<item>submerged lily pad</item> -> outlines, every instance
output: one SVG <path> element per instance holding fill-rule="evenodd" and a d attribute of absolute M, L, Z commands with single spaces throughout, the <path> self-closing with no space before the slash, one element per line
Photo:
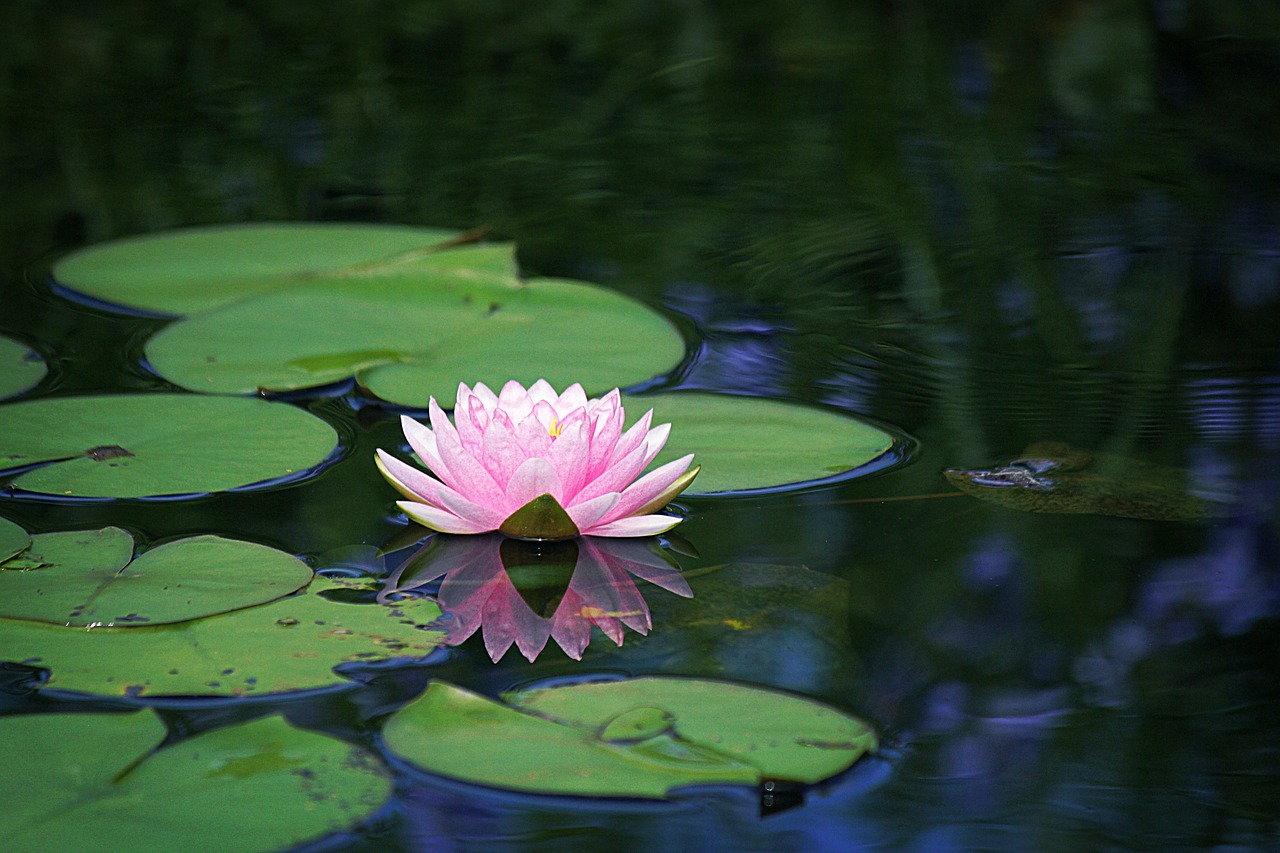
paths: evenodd
<path fill-rule="evenodd" d="M 666 319 L 627 296 L 586 283 L 538 278 L 523 284 L 504 276 L 459 278 L 457 272 L 418 271 L 301 285 L 184 319 L 164 329 L 146 344 L 149 363 L 161 376 L 183 387 L 202 392 L 237 394 L 307 388 L 353 377 L 373 394 L 396 404 L 423 407 L 431 396 L 451 402 L 460 382 L 484 382 L 496 388 L 511 378 L 529 384 L 541 377 L 560 388 L 577 381 L 596 392 L 643 381 L 672 368 L 684 355 L 683 339 Z"/>
<path fill-rule="evenodd" d="M 167 730 L 150 711 L 130 714 L 50 714 L 6 717 L 0 720 L 0 760 L 16 783 L 6 790 L 6 846 L 29 853 L 83 849 L 90 838 L 94 848 L 142 853 L 198 848 L 231 853 L 278 850 L 339 831 L 369 817 L 392 793 L 388 774 L 370 753 L 332 737 L 302 730 L 275 716 L 196 735 L 161 748 Z"/>
<path fill-rule="evenodd" d="M 878 744 L 868 724 L 816 702 L 768 690 L 714 681 L 671 678 L 639 678 L 624 681 L 580 684 L 516 692 L 505 697 L 514 708 L 443 682 L 433 682 L 422 696 L 391 717 L 383 732 L 388 748 L 429 772 L 479 784 L 531 793 L 662 798 L 675 788 L 696 784 L 757 784 L 765 779 L 813 783 L 839 773 Z"/>
<path fill-rule="evenodd" d="M 220 491 L 296 475 L 320 464 L 337 446 L 336 432 L 323 421 L 293 406 L 256 399 L 205 397 L 175 393 L 51 398 L 0 405 L 0 461 L 13 468 L 45 462 L 51 463 L 15 476 L 10 485 L 22 490 L 72 497 L 140 497 Z"/>
<path fill-rule="evenodd" d="M 848 416 L 810 407 L 759 398 L 684 392 L 624 397 L 629 420 L 653 408 L 655 424 L 671 422 L 670 439 L 653 464 L 658 465 L 692 452 L 702 469 L 687 494 L 704 494 L 782 486 L 833 477 L 872 461 L 893 447 L 893 438 L 886 432 Z"/>
<path fill-rule="evenodd" d="M 1229 506 L 1228 496 L 1200 494 L 1189 488 L 1186 472 L 1116 455 L 1084 451 L 1056 442 L 1042 442 L 1027 449 L 1019 459 L 993 468 L 973 469 L 948 469 L 943 472 L 948 481 L 960 491 L 1005 507 L 1029 512 L 1093 514 L 1153 520 L 1191 521 L 1223 513 Z"/>
<path fill-rule="evenodd" d="M 22 527 L 0 516 L 0 564 L 25 550 L 31 544 L 31 537 Z"/>
<path fill-rule="evenodd" d="M 359 274 L 362 265 L 409 262 L 456 237 L 457 231 L 402 226 L 322 223 L 269 223 L 185 229 L 142 236 L 91 246 L 73 253 L 54 265 L 53 274 L 57 282 L 101 300 L 150 312 L 182 314 L 205 310 L 346 269 Z"/>
<path fill-rule="evenodd" d="M 0 617 L 0 656 L 7 660 L 51 670 L 44 687 L 117 696 L 214 695 L 253 695 L 310 689 L 346 683 L 332 667 L 348 661 L 368 662 L 399 657 L 422 657 L 434 650 L 443 635 L 423 628 L 440 615 L 439 607 L 429 599 L 408 600 L 391 605 L 338 603 L 325 595 L 350 588 L 350 584 L 317 577 L 305 593 L 224 614 L 168 625 L 79 629 Z"/>
<path fill-rule="evenodd" d="M 0 571 L 0 617 L 33 620 L 68 626 L 138 626 L 180 622 L 264 603 L 297 591 L 309 582 L 313 573 L 300 559 L 267 546 L 209 535 L 190 537 L 160 545 L 129 562 L 133 552 L 133 537 L 116 527 L 95 531 L 36 534 L 28 550 L 17 558 L 27 565 L 25 571 Z"/>
<path fill-rule="evenodd" d="M 34 350 L 19 342 L 0 335 L 0 398 L 13 396 L 34 386 L 44 377 L 46 370 L 44 362 Z"/>

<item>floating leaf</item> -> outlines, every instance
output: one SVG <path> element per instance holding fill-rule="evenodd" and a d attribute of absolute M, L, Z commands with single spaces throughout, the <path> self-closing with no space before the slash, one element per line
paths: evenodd
<path fill-rule="evenodd" d="M 31 544 L 31 537 L 23 528 L 7 519 L 0 517 L 0 564 L 23 551 Z"/>
<path fill-rule="evenodd" d="M 147 394 L 51 398 L 0 405 L 0 459 L 13 468 L 44 462 L 52 463 L 15 476 L 11 485 L 22 490 L 74 497 L 136 497 L 220 491 L 298 474 L 320 464 L 338 443 L 334 430 L 323 421 L 293 406 L 256 399 L 203 397 L 194 395 Z"/>
<path fill-rule="evenodd" d="M 345 270 L 360 274 L 372 264 L 392 264 L 413 260 L 457 236 L 455 231 L 402 226 L 317 223 L 274 223 L 208 227 L 168 231 L 91 246 L 67 256 L 52 268 L 58 282 L 99 299 L 136 309 L 169 314 L 185 314 L 235 302 L 243 298 Z"/>
<path fill-rule="evenodd" d="M 580 684 L 519 692 L 506 696 L 513 708 L 441 681 L 431 683 L 424 695 L 391 717 L 383 733 L 389 749 L 432 773 L 485 785 L 533 793 L 661 798 L 677 787 L 696 784 L 757 784 L 765 779 L 814 783 L 840 772 L 878 744 L 867 724 L 816 702 L 763 689 L 706 680 L 662 678 L 638 678 L 624 681 Z"/>
<path fill-rule="evenodd" d="M 1202 519 L 1219 513 L 1228 507 L 1228 496 L 1198 494 L 1189 488 L 1185 472 L 1116 455 L 1086 452 L 1057 442 L 1043 442 L 1028 448 L 1021 458 L 995 468 L 977 469 L 948 469 L 943 472 L 948 481 L 960 491 L 1005 507 L 1030 512 L 1093 514 L 1143 519 L 1184 521 Z"/>
<path fill-rule="evenodd" d="M 237 394 L 307 388 L 353 376 L 373 394 L 397 404 L 424 407 L 431 396 L 451 402 L 460 382 L 484 382 L 497 389 L 510 378 L 529 384 L 541 377 L 560 388 L 579 381 L 593 393 L 640 382 L 672 368 L 684 355 L 683 339 L 666 319 L 626 296 L 587 283 L 538 278 L 521 285 L 506 277 L 460 277 L 456 269 L 447 273 L 426 271 L 302 285 L 184 319 L 159 332 L 147 345 L 148 361 L 161 376 L 183 387 L 202 392 Z"/>
<path fill-rule="evenodd" d="M 35 351 L 23 344 L 6 337 L 0 336 L 0 398 L 13 396 L 34 386 L 44 377 L 46 370 L 44 362 Z"/>
<path fill-rule="evenodd" d="M 851 417 L 810 407 L 759 398 L 695 393 L 675 393 L 625 397 L 623 401 L 630 418 L 653 408 L 655 424 L 669 422 L 672 426 L 670 439 L 653 464 L 658 465 L 692 452 L 702 469 L 687 494 L 703 494 L 781 486 L 826 478 L 864 465 L 890 449 L 894 440 L 889 434 Z"/>
<path fill-rule="evenodd" d="M 115 527 L 97 531 L 37 534 L 23 559 L 38 564 L 29 570 L 0 572 L 0 616 L 72 626 L 137 626 L 179 622 L 247 607 L 279 598 L 306 586 L 313 574 L 298 558 L 264 545 L 207 535 L 187 538 L 160 545 L 130 562 L 134 543 L 129 534 Z"/>
<path fill-rule="evenodd" d="M 442 635 L 422 628 L 439 616 L 439 608 L 429 599 L 408 600 L 392 605 L 339 603 L 328 599 L 325 594 L 350 588 L 352 584 L 317 578 L 306 593 L 225 614 L 170 625 L 82 629 L 0 618 L 0 654 L 7 660 L 50 669 L 45 687 L 100 694 L 137 696 L 266 694 L 323 687 L 346 682 L 332 667 L 344 662 L 425 656 L 436 647 Z"/>
<path fill-rule="evenodd" d="M 369 817 L 392 793 L 389 776 L 369 752 L 328 736 L 301 730 L 274 716 L 197 735 L 158 749 L 166 729 L 150 711 L 130 714 L 53 714 L 6 717 L 0 721 L 0 759 L 13 779 L 22 780 L 6 790 L 6 846 L 29 853 L 82 849 L 90 838 L 94 848 L 142 853 L 198 848 L 230 853 L 278 850 L 339 831 Z"/>

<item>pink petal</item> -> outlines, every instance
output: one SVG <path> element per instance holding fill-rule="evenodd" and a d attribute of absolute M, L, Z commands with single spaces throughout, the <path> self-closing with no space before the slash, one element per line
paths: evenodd
<path fill-rule="evenodd" d="M 642 443 L 626 457 L 612 464 L 595 478 L 589 480 L 576 497 L 580 501 L 590 500 L 609 492 L 620 492 L 631 484 L 644 467 L 646 448 Z"/>
<path fill-rule="evenodd" d="M 435 435 L 429 428 L 414 419 L 407 416 L 401 416 L 401 422 L 402 430 L 411 448 L 429 469 L 443 480 L 447 475 L 447 470 L 439 454 Z"/>
<path fill-rule="evenodd" d="M 627 457 L 637 448 L 643 444 L 650 431 L 650 425 L 652 417 L 651 409 L 620 437 L 605 465 L 610 468 L 618 461 Z"/>
<path fill-rule="evenodd" d="M 491 415 L 498 406 L 498 397 L 483 383 L 477 383 L 472 390 L 472 394 L 479 400 L 487 413 Z"/>
<path fill-rule="evenodd" d="M 554 416 L 554 411 L 550 409 L 549 404 L 538 403 L 522 421 L 517 422 L 515 430 L 515 436 L 527 457 L 544 456 L 548 451 L 552 441 L 552 437 L 548 429 L 551 420 L 544 421 L 538 416 L 539 412 L 538 407 L 542 406 Z"/>
<path fill-rule="evenodd" d="M 506 499 L 509 508 L 508 512 L 513 512 L 535 498 L 548 493 L 560 502 L 563 494 L 558 474 L 545 458 L 535 457 L 524 461 L 516 470 L 507 486 Z"/>
<path fill-rule="evenodd" d="M 462 446 L 473 456 L 480 456 L 479 450 L 485 429 L 487 428 L 489 416 L 484 410 L 478 399 L 474 398 L 465 385 L 460 383 L 457 401 L 454 410 L 454 421 Z"/>
<path fill-rule="evenodd" d="M 652 471 L 633 483 L 622 492 L 617 506 L 600 519 L 605 523 L 630 515 L 660 494 L 686 471 L 693 458 L 693 453 L 668 463 Z"/>
<path fill-rule="evenodd" d="M 589 402 L 583 388 L 580 383 L 574 383 L 564 390 L 554 405 L 558 412 L 568 412 L 581 407 L 585 411 Z"/>
<path fill-rule="evenodd" d="M 424 472 L 399 460 L 381 449 L 376 449 L 375 454 L 375 463 L 385 478 L 408 499 L 425 501 L 438 505 L 430 496 L 435 493 L 435 488 L 442 484 Z"/>
<path fill-rule="evenodd" d="M 581 613 L 584 602 L 576 592 L 566 591 L 551 620 L 552 636 L 568 657 L 575 660 L 581 660 L 582 655 L 590 640 L 591 623 Z"/>
<path fill-rule="evenodd" d="M 670 432 L 670 424 L 662 424 L 650 430 L 645 439 L 647 450 L 644 464 L 642 468 L 648 465 L 666 443 Z"/>
<path fill-rule="evenodd" d="M 567 508 L 566 511 L 580 532 L 598 523 L 603 516 L 611 511 L 616 505 L 620 497 L 619 493 L 612 492 L 589 501 L 579 503 Z"/>
<path fill-rule="evenodd" d="M 582 418 L 577 418 L 568 422 L 559 435 L 549 446 L 546 457 L 559 474 L 564 491 L 565 501 L 572 504 L 585 483 L 589 453 L 588 432 L 590 425 Z"/>
<path fill-rule="evenodd" d="M 442 476 L 442 480 L 460 494 L 476 503 L 493 508 L 504 506 L 503 493 L 492 477 L 479 460 L 464 449 L 456 431 L 437 404 L 432 399 L 430 411 L 439 454 L 448 472 L 448 476 Z"/>
<path fill-rule="evenodd" d="M 511 418 L 512 422 L 517 424 L 523 420 L 532 409 L 534 402 L 522 385 L 513 380 L 507 382 L 503 387 L 498 398 L 498 408 L 505 410 Z"/>
<path fill-rule="evenodd" d="M 587 473 L 587 480 L 595 479 L 604 471 L 617 446 L 624 420 L 624 412 L 618 409 L 598 415 L 593 412 L 589 417 L 593 419 L 594 431 L 590 439 L 591 445 Z"/>
<path fill-rule="evenodd" d="M 498 410 L 492 419 L 483 439 L 481 457 L 484 465 L 493 478 L 497 486 L 505 491 L 512 475 L 518 466 L 528 458 L 526 453 L 517 440 L 512 426 L 505 412 Z"/>
<path fill-rule="evenodd" d="M 534 660 L 542 650 L 551 634 L 551 627 L 549 621 L 534 613 L 510 580 L 509 575 L 504 571 L 505 583 L 496 585 L 485 606 L 482 625 L 482 632 L 486 649 L 495 663 L 504 655 L 514 641 L 523 656 L 530 661 Z"/>
<path fill-rule="evenodd" d="M 655 535 L 669 530 L 680 523 L 681 519 L 675 517 L 663 515 L 645 515 L 619 519 L 581 532 L 586 535 L 610 537 L 631 537 Z"/>
<path fill-rule="evenodd" d="M 428 528 L 446 533 L 470 534 L 488 532 L 496 529 L 496 527 L 487 527 L 482 524 L 460 517 L 449 511 L 425 504 L 408 501 L 400 501 L 396 504 L 408 517 Z"/>

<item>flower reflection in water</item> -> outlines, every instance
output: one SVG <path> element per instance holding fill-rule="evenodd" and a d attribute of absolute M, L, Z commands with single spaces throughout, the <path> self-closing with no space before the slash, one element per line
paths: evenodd
<path fill-rule="evenodd" d="M 440 580 L 438 593 L 447 645 L 459 645 L 480 629 L 490 658 L 497 663 L 514 643 L 524 657 L 533 662 L 552 638 L 571 659 L 582 659 L 594 625 L 621 647 L 626 628 L 645 636 L 652 626 L 649 609 L 632 577 L 638 577 L 682 597 L 692 598 L 690 586 L 655 539 L 604 539 L 587 536 L 564 542 L 525 542 L 494 534 L 478 536 L 434 535 L 389 578 L 378 600 L 388 602 Z"/>

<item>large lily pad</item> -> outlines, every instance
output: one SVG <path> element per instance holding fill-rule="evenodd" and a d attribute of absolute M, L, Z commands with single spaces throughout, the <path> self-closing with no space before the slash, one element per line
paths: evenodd
<path fill-rule="evenodd" d="M 183 314 L 208 309 L 306 280 L 347 270 L 358 274 L 370 265 L 410 261 L 458 235 L 453 231 L 403 226 L 317 223 L 270 223 L 186 229 L 136 237 L 89 247 L 67 256 L 52 268 L 55 279 L 64 285 L 107 302 L 158 313 Z"/>
<path fill-rule="evenodd" d="M 479 784 L 532 793 L 662 798 L 675 788 L 696 784 L 756 784 L 765 779 L 813 783 L 839 773 L 877 745 L 876 736 L 866 723 L 815 702 L 767 690 L 715 681 L 665 678 L 640 678 L 627 681 L 570 685 L 519 692 L 506 696 L 513 708 L 443 682 L 433 682 L 423 696 L 392 716 L 383 733 L 388 748 L 430 772 Z"/>
<path fill-rule="evenodd" d="M 6 660 L 50 669 L 46 688 L 121 696 L 208 695 L 254 695 L 316 688 L 344 683 L 345 679 L 332 669 L 342 662 L 425 656 L 437 647 L 442 635 L 423 628 L 440 615 L 439 607 L 429 599 L 413 599 L 391 605 L 338 603 L 325 596 L 350 587 L 346 582 L 317 578 L 305 593 L 225 614 L 169 625 L 80 629 L 0 617 L 0 655 Z"/>
<path fill-rule="evenodd" d="M 883 431 L 851 417 L 815 408 L 759 398 L 696 393 L 669 393 L 623 398 L 629 421 L 652 407 L 655 423 L 672 423 L 670 438 L 654 464 L 662 464 L 691 452 L 702 469 L 687 494 L 704 494 L 782 486 L 832 477 L 870 462 L 890 449 L 894 439 Z"/>
<path fill-rule="evenodd" d="M 209 535 L 190 537 L 160 545 L 129 562 L 133 552 L 133 538 L 116 527 L 97 531 L 36 534 L 29 548 L 15 559 L 26 567 L 20 571 L 0 571 L 0 616 L 71 626 L 138 626 L 180 622 L 264 603 L 297 591 L 309 582 L 313 573 L 300 559 L 267 546 Z"/>
<path fill-rule="evenodd" d="M 540 377 L 561 388 L 578 381 L 595 393 L 640 382 L 672 368 L 685 353 L 682 339 L 669 321 L 627 296 L 586 283 L 539 278 L 520 285 L 513 277 L 459 277 L 457 271 L 418 271 L 305 284 L 184 319 L 159 332 L 146 346 L 150 365 L 167 380 L 196 391 L 234 394 L 290 390 L 326 384 L 353 376 L 374 395 L 401 405 L 424 407 L 431 396 L 451 402 L 460 382 L 484 382 L 498 388 L 510 378 L 530 384 Z"/>
<path fill-rule="evenodd" d="M 7 717 L 0 721 L 0 758 L 11 777 L 21 783 L 6 786 L 6 847 L 33 853 L 93 848 L 141 853 L 197 848 L 232 853 L 278 850 L 339 831 L 367 818 L 385 802 L 392 789 L 387 773 L 369 752 L 328 736 L 301 730 L 274 716 L 205 733 L 156 749 L 165 736 L 165 728 L 150 711 L 131 714 L 55 714 Z"/>
<path fill-rule="evenodd" d="M 33 387 L 44 377 L 46 370 L 44 362 L 37 353 L 25 345 L 6 337 L 0 336 L 0 398 L 12 396 Z"/>
<path fill-rule="evenodd" d="M 0 405 L 0 459 L 8 468 L 51 462 L 14 477 L 11 484 L 18 489 L 69 497 L 139 497 L 220 491 L 296 475 L 320 464 L 335 448 L 338 436 L 327 423 L 293 406 L 256 399 L 167 394 L 48 398 Z"/>
<path fill-rule="evenodd" d="M 11 557 L 25 550 L 31 543 L 31 536 L 20 526 L 7 519 L 0 517 L 0 562 L 7 560 Z"/>

